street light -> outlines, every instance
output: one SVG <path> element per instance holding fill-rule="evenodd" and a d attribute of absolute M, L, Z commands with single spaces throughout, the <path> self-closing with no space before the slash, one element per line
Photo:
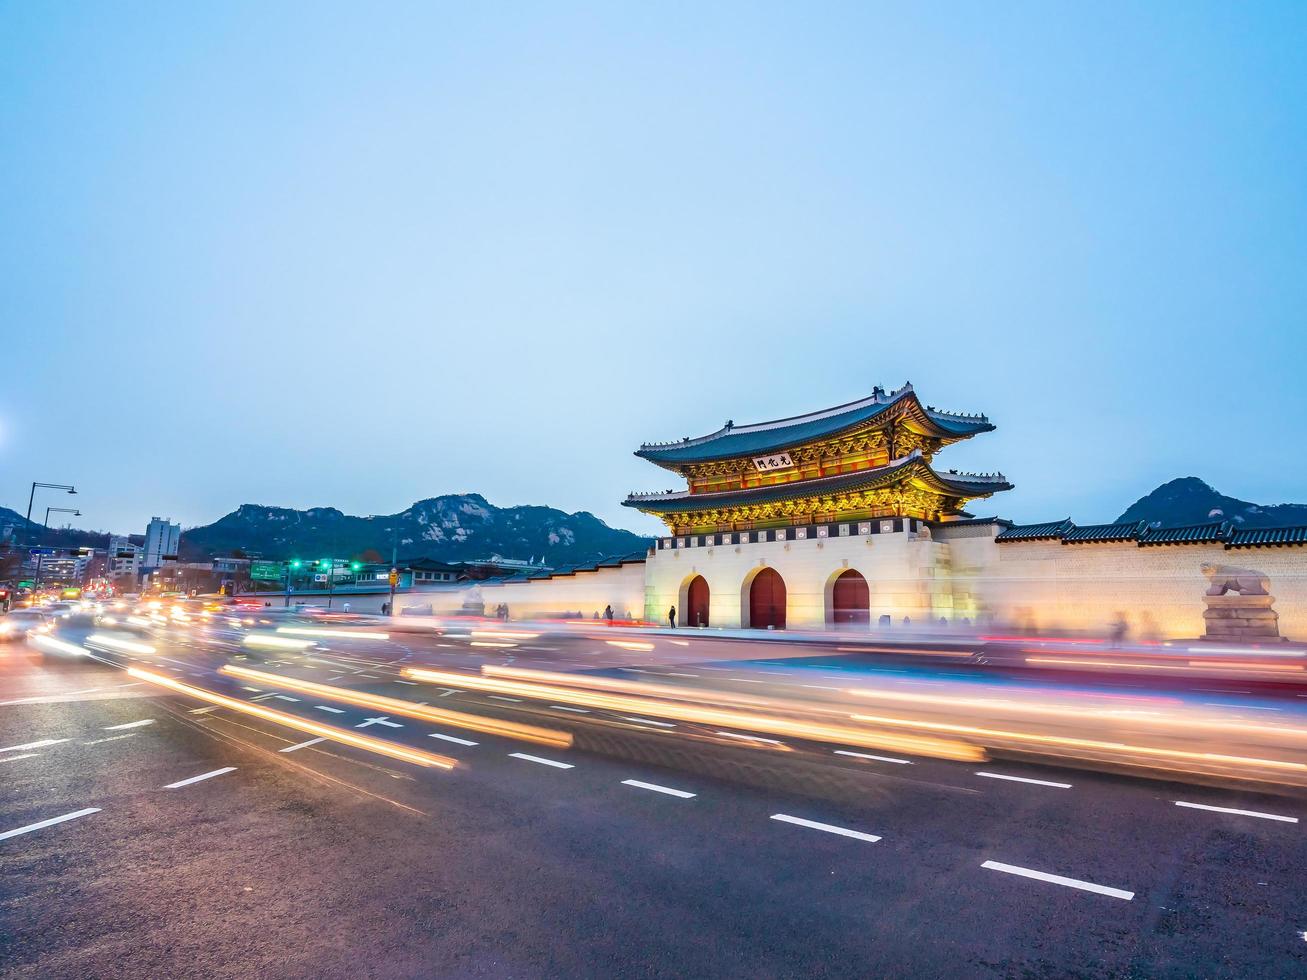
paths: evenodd
<path fill-rule="evenodd" d="M 47 507 L 44 521 L 43 522 L 43 532 L 48 533 L 49 527 L 49 517 L 52 512 L 57 512 L 73 514 L 75 516 L 81 516 L 80 510 L 71 508 Z M 36 587 L 39 588 L 42 578 L 43 553 L 38 546 L 38 561 L 36 570 L 35 581 Z"/>
<path fill-rule="evenodd" d="M 65 490 L 69 495 L 78 493 L 73 485 L 62 485 L 50 483 L 34 481 L 31 486 L 31 491 L 29 495 L 29 504 L 26 515 L 26 521 L 25 530 L 30 538 L 31 530 L 31 514 L 34 498 L 35 491 L 38 487 L 43 488 L 58 489 Z"/>

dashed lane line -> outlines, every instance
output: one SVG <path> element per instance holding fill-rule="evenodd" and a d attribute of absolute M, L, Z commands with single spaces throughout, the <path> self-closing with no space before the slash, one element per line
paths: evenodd
<path fill-rule="evenodd" d="M 785 814 L 773 814 L 770 819 L 803 827 L 822 831 L 869 842 L 878 842 L 881 837 L 863 832 L 805 819 Z"/>
<path fill-rule="evenodd" d="M 511 757 L 547 766 L 563 769 L 569 769 L 574 768 L 574 765 L 560 762 L 524 753 L 508 753 Z"/>
<path fill-rule="evenodd" d="M 342 709 L 321 705 L 315 705 L 316 709 L 335 714 L 341 714 L 345 713 Z"/>
<path fill-rule="evenodd" d="M 675 724 L 646 718 L 630 716 L 618 716 L 625 720 L 630 721 L 635 723 L 651 725 L 666 728 L 675 728 Z"/>
<path fill-rule="evenodd" d="M 107 726 L 102 730 L 111 731 L 117 731 L 142 727 L 154 724 L 154 719 L 144 719 L 138 721 L 116 725 Z"/>
<path fill-rule="evenodd" d="M 559 710 L 576 713 L 590 713 L 588 709 L 584 709 L 552 704 L 548 707 Z"/>
<path fill-rule="evenodd" d="M 46 739 L 3 748 L 0 748 L 0 753 L 14 751 L 25 751 L 30 749 L 41 748 L 70 741 L 70 738 L 61 738 L 59 739 Z"/>
<path fill-rule="evenodd" d="M 632 779 L 622 780 L 622 784 L 680 798 L 685 799 L 694 798 L 697 794 L 685 791 Z"/>
<path fill-rule="evenodd" d="M 429 733 L 427 737 L 430 737 L 465 746 L 476 746 L 480 743 L 466 739 L 439 733 Z"/>
<path fill-rule="evenodd" d="M 164 788 L 171 789 L 181 788 L 192 784 L 234 771 L 238 767 L 225 767 L 219 769 L 188 778 L 165 786 Z"/>
<path fill-rule="evenodd" d="M 1010 781 L 1056 788 L 1067 789 L 1072 788 L 1072 784 L 1002 774 L 985 771 L 976 771 L 975 775 L 987 778 Z"/>
<path fill-rule="evenodd" d="M 851 757 L 861 758 L 890 763 L 909 765 L 914 764 L 909 760 L 901 759 L 847 750 L 834 750 L 833 754 Z"/>
<path fill-rule="evenodd" d="M 3 758 L 0 758 L 0 763 L 4 763 L 37 757 L 40 753 L 27 753 L 13 756 L 7 756 Z"/>
<path fill-rule="evenodd" d="M 982 864 L 983 868 L 1090 892 L 1129 901 L 1133 899 L 1135 893 L 1094 883 L 994 861 L 986 861 Z"/>
<path fill-rule="evenodd" d="M 59 824 L 95 813 L 101 812 L 101 808 L 86 808 L 80 810 L 0 833 L 0 841 Z"/>
<path fill-rule="evenodd" d="M 277 750 L 281 753 L 289 753 L 325 741 L 324 737 L 319 737 Z"/>
<path fill-rule="evenodd" d="M 1295 817 L 1274 814 L 1265 812 L 1215 806 L 1181 801 L 1175 801 L 1175 805 L 1179 807 L 1196 809 L 1236 815 L 1252 817 L 1290 823 L 1298 823 L 1299 819 Z"/>

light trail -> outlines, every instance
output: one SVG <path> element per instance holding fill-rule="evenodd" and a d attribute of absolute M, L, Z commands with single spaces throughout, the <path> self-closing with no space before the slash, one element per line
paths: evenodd
<path fill-rule="evenodd" d="M 304 627 L 278 627 L 276 633 L 297 636 L 349 639 L 378 640 L 384 641 L 389 639 L 389 634 L 382 632 L 335 630 L 322 628 Z"/>
<path fill-rule="evenodd" d="M 653 698 L 614 694 L 490 677 L 482 677 L 418 668 L 405 668 L 405 674 L 418 680 L 439 685 L 473 689 L 604 709 L 626 714 L 667 718 L 698 723 L 713 727 L 741 729 L 816 741 L 854 745 L 859 747 L 896 749 L 907 753 L 966 761 L 983 761 L 985 755 L 982 749 L 961 741 L 875 731 L 866 728 L 793 720 L 778 716 L 721 708 L 705 707 Z M 716 699 L 717 691 L 709 695 Z"/>
<path fill-rule="evenodd" d="M 452 770 L 457 764 L 455 759 L 410 748 L 305 719 L 279 711 L 236 699 L 175 680 L 164 675 L 134 667 L 127 667 L 127 673 L 131 676 L 186 695 L 297 730 L 322 737 L 381 755 L 423 766 Z"/>
<path fill-rule="evenodd" d="M 86 643 L 99 646 L 119 652 L 136 653 L 144 655 L 152 655 L 156 653 L 156 648 L 148 644 L 99 633 L 94 633 L 86 638 Z"/>
<path fill-rule="evenodd" d="M 270 634 L 252 633 L 246 635 L 242 641 L 243 645 L 255 648 L 297 650 L 297 651 L 306 649 L 314 645 L 312 640 L 293 639 Z"/>
<path fill-rule="evenodd" d="M 495 735 L 499 735 L 559 748 L 569 748 L 573 741 L 570 733 L 423 705 L 381 695 L 312 682 L 229 664 L 221 668 L 221 673 L 263 683 L 270 687 L 280 687 L 336 701 L 379 710 L 384 712 Z"/>

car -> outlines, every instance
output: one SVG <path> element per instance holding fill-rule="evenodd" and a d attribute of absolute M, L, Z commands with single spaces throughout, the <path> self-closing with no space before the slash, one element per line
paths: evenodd
<path fill-rule="evenodd" d="M 33 609 L 17 609 L 0 618 L 0 641 L 9 642 L 24 639 L 28 633 L 48 633 L 54 629 L 54 621 L 43 610 Z"/>

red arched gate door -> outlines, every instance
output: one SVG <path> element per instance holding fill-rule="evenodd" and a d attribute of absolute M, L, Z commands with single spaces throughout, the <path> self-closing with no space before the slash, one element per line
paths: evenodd
<path fill-rule="evenodd" d="M 832 615 L 833 624 L 837 626 L 869 626 L 869 587 L 865 577 L 855 570 L 849 569 L 841 574 L 833 584 Z"/>
<path fill-rule="evenodd" d="M 786 624 L 786 589 L 783 578 L 769 567 L 761 570 L 754 578 L 750 586 L 749 603 L 751 628 L 767 628 L 784 629 Z"/>
<path fill-rule="evenodd" d="M 693 627 L 707 627 L 709 623 L 709 602 L 710 592 L 708 584 L 703 576 L 699 575 L 690 582 L 687 592 L 685 615 L 682 621 L 684 626 Z"/>

